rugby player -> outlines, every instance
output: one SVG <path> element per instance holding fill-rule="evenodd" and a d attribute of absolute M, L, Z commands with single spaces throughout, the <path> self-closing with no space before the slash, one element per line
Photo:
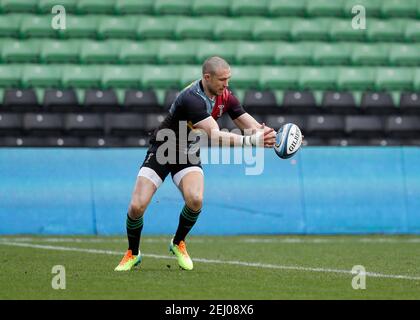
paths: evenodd
<path fill-rule="evenodd" d="M 150 145 L 143 163 L 139 171 L 126 218 L 126 226 L 128 242 L 128 249 L 115 271 L 128 271 L 141 262 L 141 253 L 139 249 L 140 238 L 143 226 L 143 216 L 153 196 L 166 177 L 170 173 L 175 184 L 181 191 L 185 204 L 180 214 L 178 227 L 169 245 L 169 249 L 177 258 L 179 266 L 185 270 L 193 270 L 193 263 L 186 249 L 185 238 L 196 222 L 201 212 L 204 186 L 203 172 L 200 161 L 192 161 L 188 156 L 185 162 L 180 160 L 182 155 L 191 154 L 196 154 L 199 160 L 199 150 L 197 141 L 193 141 L 180 137 L 180 128 L 188 132 L 202 129 L 212 141 L 227 141 L 230 146 L 252 146 L 264 144 L 265 147 L 274 147 L 276 134 L 273 129 L 259 123 L 245 111 L 238 100 L 228 89 L 228 84 L 231 77 L 231 70 L 229 64 L 222 58 L 215 56 L 207 59 L 202 66 L 202 78 L 197 80 L 180 92 L 170 108 L 167 116 L 151 138 Z M 159 138 L 159 132 L 164 129 L 171 129 L 176 135 L 172 146 L 176 151 L 176 161 L 164 163 L 159 157 L 164 153 L 158 151 L 164 144 L 171 145 Z M 240 130 L 251 129 L 253 134 L 243 135 L 220 131 L 216 120 L 226 112 Z"/>

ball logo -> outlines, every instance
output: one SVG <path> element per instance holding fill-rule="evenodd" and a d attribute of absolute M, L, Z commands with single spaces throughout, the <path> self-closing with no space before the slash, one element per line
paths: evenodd
<path fill-rule="evenodd" d="M 296 131 L 294 135 L 294 137 L 291 143 L 291 144 L 288 149 L 290 153 L 292 153 L 297 145 L 300 137 L 299 131 Z"/>
<path fill-rule="evenodd" d="M 299 149 L 301 145 L 302 139 L 302 135 L 300 130 L 298 126 L 292 123 L 287 123 L 282 126 L 278 131 L 276 137 L 276 142 L 274 148 L 275 153 L 282 159 L 287 159 L 293 156 Z"/>

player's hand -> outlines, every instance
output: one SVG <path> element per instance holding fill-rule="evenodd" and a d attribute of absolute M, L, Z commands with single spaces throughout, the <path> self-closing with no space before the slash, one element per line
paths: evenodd
<path fill-rule="evenodd" d="M 274 147 L 276 139 L 276 133 L 274 129 L 267 126 L 266 127 L 264 122 L 261 127 L 264 131 L 264 147 L 270 148 Z"/>

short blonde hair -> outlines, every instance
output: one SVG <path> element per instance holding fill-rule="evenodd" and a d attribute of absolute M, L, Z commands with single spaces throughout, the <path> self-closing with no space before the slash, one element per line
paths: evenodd
<path fill-rule="evenodd" d="M 205 60 L 205 61 L 202 66 L 202 73 L 203 75 L 207 73 L 212 74 L 212 75 L 216 73 L 216 70 L 221 69 L 230 69 L 230 65 L 222 58 L 218 56 L 212 56 Z"/>

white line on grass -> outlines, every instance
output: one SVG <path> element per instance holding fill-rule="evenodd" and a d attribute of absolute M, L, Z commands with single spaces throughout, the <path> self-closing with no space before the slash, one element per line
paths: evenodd
<path fill-rule="evenodd" d="M 256 244 L 263 243 L 274 243 L 299 244 L 303 243 L 314 244 L 349 243 L 370 243 L 374 244 L 381 243 L 393 243 L 397 244 L 408 243 L 420 243 L 420 237 L 403 239 L 387 238 L 347 238 L 341 239 L 335 238 L 331 239 L 325 238 L 286 237 L 276 238 L 263 238 L 244 237 L 237 239 L 234 238 L 230 240 L 242 243 Z M 124 243 L 128 240 L 121 238 L 79 238 L 71 237 L 67 238 L 47 237 L 16 237 L 10 238 L 4 237 L 0 237 L 0 241 L 27 242 L 37 242 L 60 243 Z M 145 237 L 141 242 L 150 243 L 164 243 L 169 242 L 169 237 L 157 237 L 149 238 Z M 212 239 L 208 240 L 204 239 L 197 238 L 193 239 L 195 243 L 207 243 L 216 241 L 218 240 Z"/>
<path fill-rule="evenodd" d="M 14 242 L 37 242 L 60 243 L 127 243 L 127 239 L 120 238 L 120 239 L 111 238 L 107 239 L 95 238 L 69 238 L 63 237 L 65 238 L 43 237 L 22 237 L 4 238 L 0 237 L 0 241 L 8 241 L 12 240 Z M 142 242 L 151 243 L 169 243 L 170 237 L 163 238 L 156 237 L 150 238 L 142 239 Z M 203 239 L 195 239 L 194 242 L 198 243 L 202 243 L 207 242 Z"/>
<path fill-rule="evenodd" d="M 301 238 L 281 238 L 277 239 L 263 238 L 247 238 L 239 240 L 242 242 L 247 243 L 299 243 L 321 244 L 326 243 L 347 243 L 351 242 L 370 243 L 397 243 L 395 244 L 404 243 L 420 243 L 420 238 L 400 239 L 375 238 L 359 238 L 351 239 L 353 238 L 339 239 L 312 238 L 307 239 Z"/>
<path fill-rule="evenodd" d="M 269 264 L 245 262 L 241 261 L 236 261 L 218 260 L 210 259 L 196 258 L 193 260 L 197 262 L 218 264 L 235 265 L 250 267 L 273 269 L 291 270 L 300 271 L 305 271 L 327 273 L 354 274 L 349 270 L 336 269 L 326 268 L 301 267 L 299 266 L 289 266 Z M 90 249 L 45 245 L 41 245 L 26 243 L 22 243 L 7 241 L 0 241 L 0 244 L 5 245 L 40 249 L 51 250 L 64 251 L 81 252 L 97 254 L 118 255 L 122 255 L 123 252 L 107 250 Z M 370 272 L 366 272 L 365 275 L 370 277 L 383 278 L 414 280 L 420 280 L 420 276 L 392 275 Z M 149 254 L 143 254 L 144 257 L 147 257 L 159 259 L 173 259 L 175 258 L 161 255 Z"/>

